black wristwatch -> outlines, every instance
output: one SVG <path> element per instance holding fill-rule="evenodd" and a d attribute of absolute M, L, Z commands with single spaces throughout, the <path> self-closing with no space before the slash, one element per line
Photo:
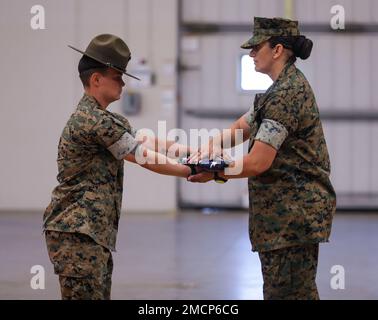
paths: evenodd
<path fill-rule="evenodd" d="M 227 182 L 228 180 L 224 178 L 219 176 L 217 171 L 215 171 L 214 174 L 214 180 L 216 183 L 220 183 L 222 184 Z"/>

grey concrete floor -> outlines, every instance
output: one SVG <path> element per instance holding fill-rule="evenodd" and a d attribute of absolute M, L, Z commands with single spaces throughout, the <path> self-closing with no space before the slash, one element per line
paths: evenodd
<path fill-rule="evenodd" d="M 224 212 L 208 214 L 187 211 L 176 214 L 124 214 L 121 218 L 117 247 L 117 252 L 113 254 L 114 266 L 112 299 L 262 299 L 262 280 L 258 255 L 251 252 L 247 229 L 248 217 L 246 213 L 234 212 Z M 378 214 L 356 213 L 336 214 L 330 243 L 321 244 L 317 281 L 321 299 L 378 299 Z M 60 299 L 58 282 L 48 258 L 41 226 L 41 213 L 19 212 L 0 212 L 0 299 Z M 30 269 L 35 265 L 42 265 L 45 270 L 45 289 L 32 289 L 30 283 L 33 276 Z M 345 272 L 345 289 L 331 289 L 332 277 L 342 275 L 330 273 L 333 265 L 341 265 Z"/>

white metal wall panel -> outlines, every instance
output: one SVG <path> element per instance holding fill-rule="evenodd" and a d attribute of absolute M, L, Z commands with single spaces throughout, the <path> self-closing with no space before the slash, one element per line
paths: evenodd
<path fill-rule="evenodd" d="M 219 20 L 223 23 L 235 23 L 235 21 L 240 21 L 240 1 L 238 0 L 231 1 L 229 0 L 218 0 L 218 3 L 220 3 L 220 13 Z"/>
<path fill-rule="evenodd" d="M 254 16 L 275 17 L 281 17 L 285 15 L 285 0 L 183 0 L 183 21 L 197 21 L 219 23 L 252 23 Z M 376 0 L 324 0 L 320 1 L 306 0 L 293 0 L 293 18 L 297 19 L 302 23 L 321 23 L 329 24 L 334 13 L 330 13 L 333 5 L 342 5 L 345 10 L 346 23 L 366 23 L 378 21 L 378 8 Z"/>
<path fill-rule="evenodd" d="M 313 0 L 299 0 L 301 1 L 296 1 L 295 12 L 295 18 L 299 20 L 300 24 L 305 23 L 312 23 L 316 22 L 315 8 L 316 4 L 320 1 L 317 2 Z"/>
<path fill-rule="evenodd" d="M 314 1 L 315 5 L 314 6 L 314 11 L 313 16 L 314 14 L 314 19 L 311 23 L 324 23 L 328 24 L 331 16 L 330 11 L 331 6 L 337 3 L 335 3 L 331 1 Z M 300 16 L 295 18 L 300 19 Z"/>
<path fill-rule="evenodd" d="M 371 146 L 372 158 L 371 175 L 371 192 L 377 194 L 378 192 L 378 123 L 373 123 L 372 126 L 371 137 L 372 144 Z"/>
<path fill-rule="evenodd" d="M 200 68 L 202 63 L 201 51 L 200 49 L 201 41 L 202 41 L 200 36 L 192 35 L 186 35 L 182 37 L 181 44 L 181 60 L 182 64 L 186 67 L 190 67 L 192 69 Z"/>
<path fill-rule="evenodd" d="M 201 43 L 201 37 L 192 35 L 194 36 L 185 36 L 180 40 L 181 44 L 181 57 L 180 57 L 182 66 L 186 71 L 181 73 L 181 106 L 185 109 L 193 109 L 201 104 L 201 80 L 201 74 L 200 70 L 202 63 L 202 59 L 200 47 Z"/>
<path fill-rule="evenodd" d="M 253 21 L 253 17 L 258 15 L 259 11 L 259 7 L 260 5 L 259 1 L 243 0 L 239 0 L 240 4 L 239 6 L 240 10 L 240 22 L 245 23 L 250 23 L 252 26 Z"/>
<path fill-rule="evenodd" d="M 371 66 L 369 62 L 373 60 L 372 43 L 378 36 L 371 36 L 357 35 L 352 37 L 352 59 L 350 63 L 352 67 L 352 104 L 353 110 L 368 110 L 372 108 L 371 89 L 370 84 L 373 79 L 371 71 Z"/>
<path fill-rule="evenodd" d="M 201 15 L 201 4 L 204 0 L 183 0 L 182 3 L 182 17 L 183 21 L 200 21 Z"/>
<path fill-rule="evenodd" d="M 201 69 L 201 87 L 203 88 L 202 93 L 202 101 L 201 106 L 208 109 L 215 108 L 219 103 L 219 94 L 220 84 L 219 82 L 220 72 L 219 68 L 220 64 L 220 42 L 219 37 L 209 36 L 204 36 L 202 40 L 201 47 L 202 60 Z"/>
<path fill-rule="evenodd" d="M 341 123 L 329 123 L 328 125 L 331 129 L 330 134 L 326 137 L 331 161 L 332 178 L 336 192 L 345 193 L 350 193 L 353 189 L 352 182 L 353 160 L 351 155 L 352 141 L 352 128 L 351 124 L 339 122 Z"/>
<path fill-rule="evenodd" d="M 334 70 L 333 85 L 333 104 L 336 109 L 340 109 L 347 110 L 351 109 L 352 105 L 352 88 L 353 84 L 352 73 L 352 41 L 351 36 L 341 36 L 334 38 L 333 55 Z"/>
<path fill-rule="evenodd" d="M 378 110 L 378 87 L 377 83 L 378 67 L 378 61 L 377 57 L 378 47 L 378 39 L 377 35 L 373 36 L 372 35 L 371 52 L 371 59 L 369 62 L 369 67 L 371 68 L 371 72 L 372 74 L 370 79 L 370 83 L 366 83 L 366 81 L 363 81 L 367 84 L 366 85 L 370 87 L 371 92 L 372 106 L 374 110 Z M 377 9 L 378 11 L 378 6 Z"/>
<path fill-rule="evenodd" d="M 359 0 L 357 1 L 351 1 L 350 5 L 351 9 L 347 14 L 346 16 L 347 20 L 347 22 L 362 23 L 372 22 L 373 18 L 372 11 L 372 1 L 376 3 L 376 0 Z M 348 15 L 352 15 L 350 19 Z"/>
<path fill-rule="evenodd" d="M 372 23 L 378 23 L 378 1 L 374 0 L 371 0 L 371 12 L 370 10 L 372 17 Z"/>
<path fill-rule="evenodd" d="M 314 40 L 314 51 L 308 60 L 304 61 L 303 64 L 308 65 L 313 65 L 314 69 L 314 86 L 317 88 L 313 90 L 320 110 L 328 110 L 334 108 L 334 95 L 333 88 L 337 81 L 336 82 L 337 75 L 335 71 L 335 56 L 334 45 L 332 37 L 323 35 L 313 36 Z M 314 62 L 310 61 L 314 58 Z"/>
<path fill-rule="evenodd" d="M 220 21 L 220 18 L 221 4 L 219 0 L 204 0 L 206 1 L 201 1 L 201 21 L 208 22 L 212 23 L 211 22 L 215 23 Z"/>
<path fill-rule="evenodd" d="M 353 125 L 351 129 L 351 136 L 350 147 L 349 153 L 352 158 L 352 170 L 350 173 L 352 177 L 352 187 L 351 191 L 357 193 L 366 193 L 370 192 L 371 166 L 372 165 L 371 160 L 372 155 L 371 152 L 371 145 L 372 141 L 371 132 L 371 124 L 369 123 L 358 122 Z"/>
<path fill-rule="evenodd" d="M 127 23 L 131 30 L 137 26 L 151 26 L 150 15 L 149 17 L 150 10 L 149 6 L 150 2 L 149 0 L 141 0 L 139 1 L 129 1 L 128 6 L 129 12 L 137 12 L 140 14 L 129 14 Z M 138 28 L 138 32 L 130 32 L 130 45 L 131 47 L 133 42 L 138 43 L 139 40 L 139 46 L 134 50 L 133 55 L 136 57 L 143 57 L 150 53 L 152 43 L 151 42 L 151 28 L 146 27 L 144 28 Z M 136 36 L 138 39 L 133 40 Z M 144 39 L 144 41 L 140 41 L 140 39 Z"/>
<path fill-rule="evenodd" d="M 79 39 L 79 46 L 84 49 L 88 44 L 88 39 L 90 39 L 97 34 L 106 33 L 122 34 L 125 26 L 123 24 L 125 12 L 124 11 L 125 7 L 124 3 L 120 0 L 113 1 L 112 6 L 113 13 L 112 15 L 112 19 L 103 19 L 100 25 L 97 20 L 92 17 L 98 17 L 98 10 L 103 6 L 103 2 L 100 0 L 82 0 L 80 1 L 76 1 L 76 14 L 78 17 L 76 31 Z"/>
<path fill-rule="evenodd" d="M 200 73 L 197 71 L 187 71 L 182 73 L 181 80 L 181 105 L 185 110 L 190 109 L 194 109 L 198 108 L 201 104 L 201 88 Z"/>
<path fill-rule="evenodd" d="M 323 0 L 319 1 L 307 0 L 294 0 L 294 5 L 295 9 L 294 14 L 296 19 L 298 19 L 300 23 L 329 23 L 334 13 L 331 13 L 332 6 L 337 5 L 343 6 L 345 10 L 345 19 L 346 23 L 372 23 L 378 21 L 377 16 L 378 8 L 376 0 L 361 0 L 357 1 L 353 0 Z"/>
<path fill-rule="evenodd" d="M 260 3 L 259 8 L 258 16 L 269 17 L 279 17 L 284 15 L 284 1 L 270 0 L 260 0 L 259 3 Z"/>
<path fill-rule="evenodd" d="M 177 22 L 170 17 L 175 17 L 177 13 L 177 6 L 165 1 L 166 5 L 162 11 L 162 4 L 158 1 L 153 1 L 149 0 L 149 20 L 148 25 L 150 32 L 148 40 L 151 39 L 150 50 L 151 54 L 149 60 L 152 60 L 154 66 L 157 66 L 158 74 L 159 79 L 166 78 L 171 76 L 170 72 L 162 72 L 165 66 L 172 64 L 174 67 L 175 60 L 171 58 L 173 52 L 176 52 L 177 42 L 173 41 L 171 37 L 167 36 L 169 31 L 173 30 L 177 31 Z M 134 33 L 139 34 L 139 30 Z M 170 81 L 168 85 L 173 85 Z"/>
<path fill-rule="evenodd" d="M 36 2 L 29 0 L 20 1 L 2 0 L 0 4 L 0 16 L 1 54 L 0 68 L 2 76 L 0 80 L 1 93 L 0 98 L 0 143 L 1 147 L 0 186 L 0 210 L 44 210 L 51 198 L 51 190 L 56 184 L 57 166 L 56 168 L 57 141 L 66 122 L 74 107 L 72 100 L 76 88 L 81 84 L 77 79 L 77 63 L 79 55 L 65 45 L 75 44 L 76 36 L 75 1 Z M 32 30 L 30 22 L 35 15 L 30 13 L 31 8 L 38 3 L 45 7 L 46 30 Z"/>
<path fill-rule="evenodd" d="M 221 109 L 238 108 L 239 100 L 238 102 L 237 79 L 237 67 L 239 55 L 238 56 L 240 44 L 236 38 L 231 35 L 225 35 L 224 37 L 220 37 L 220 55 L 219 66 L 220 76 L 219 80 L 220 84 L 220 102 L 219 106 Z"/>

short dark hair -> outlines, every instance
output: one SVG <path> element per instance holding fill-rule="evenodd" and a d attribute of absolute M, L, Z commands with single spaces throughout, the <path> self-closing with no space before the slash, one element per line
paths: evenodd
<path fill-rule="evenodd" d="M 97 72 L 103 75 L 107 74 L 108 67 L 101 63 L 87 56 L 83 55 L 83 56 L 80 60 L 78 66 L 79 76 L 84 87 L 89 87 L 90 85 L 89 81 L 91 76 L 93 74 Z"/>
<path fill-rule="evenodd" d="M 107 71 L 107 68 L 98 68 L 96 69 L 89 69 L 79 74 L 80 79 L 84 87 L 89 87 L 90 85 L 90 80 L 89 82 L 91 75 L 97 72 L 103 75 L 106 75 Z"/>
<path fill-rule="evenodd" d="M 310 56 L 313 46 L 313 42 L 309 39 L 302 35 L 300 36 L 274 36 L 269 39 L 268 40 L 271 48 L 273 48 L 280 43 L 284 48 L 291 50 L 293 54 L 289 59 L 289 61 L 294 63 L 296 60 L 296 56 L 304 60 Z"/>

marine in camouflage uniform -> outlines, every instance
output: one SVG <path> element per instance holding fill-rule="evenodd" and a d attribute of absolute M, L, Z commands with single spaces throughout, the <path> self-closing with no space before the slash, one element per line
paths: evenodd
<path fill-rule="evenodd" d="M 136 130 L 131 127 L 127 119 L 118 114 L 107 111 L 98 103 L 94 97 L 84 94 L 75 111 L 68 121 L 61 135 L 58 150 L 58 178 L 59 185 L 53 190 L 51 201 L 44 214 L 44 227 L 49 257 L 53 264 L 55 273 L 59 275 L 62 299 L 110 299 L 111 279 L 113 267 L 111 251 L 115 251 L 116 240 L 122 200 L 124 155 L 135 152 L 138 143 L 135 138 Z M 90 53 L 90 49 L 101 51 L 102 55 L 113 48 L 100 47 L 104 44 L 115 43 L 122 48 L 117 52 L 123 52 L 127 57 L 121 57 L 126 62 L 121 69 L 125 69 L 130 53 L 125 43 L 117 37 L 110 35 L 100 35 L 92 40 L 85 53 Z M 102 66 L 102 61 L 89 60 L 95 66 Z M 108 57 L 111 62 L 115 57 Z"/>
<path fill-rule="evenodd" d="M 49 255 L 54 265 L 56 273 L 60 275 L 61 286 L 67 293 L 67 283 L 74 280 L 67 280 L 67 277 L 78 278 L 86 278 L 88 270 L 103 268 L 102 272 L 105 280 L 111 277 L 112 264 L 110 251 L 114 251 L 121 209 L 123 184 L 123 174 L 124 160 L 115 158 L 108 149 L 122 139 L 128 140 L 125 144 L 125 154 L 132 152 L 137 145 L 135 138 L 135 131 L 126 119 L 120 115 L 102 109 L 95 99 L 85 94 L 64 129 L 60 139 L 58 150 L 58 177 L 59 185 L 53 190 L 51 202 L 44 215 L 44 222 L 45 230 L 53 231 L 46 233 Z M 84 249 L 77 250 L 69 245 L 72 240 L 75 244 L 82 243 Z M 64 253 L 67 249 L 75 251 L 75 255 L 70 256 Z M 61 247 L 57 246 L 57 238 L 61 239 Z M 95 292 L 93 297 L 100 297 L 101 293 Z M 97 256 L 96 251 L 104 252 Z M 99 268 L 93 268 L 97 262 Z M 106 286 L 105 291 L 111 290 Z M 56 236 L 56 232 L 62 233 Z"/>
<path fill-rule="evenodd" d="M 270 168 L 262 174 L 248 179 L 250 201 L 249 232 L 253 251 L 258 251 L 262 266 L 265 299 L 319 299 L 315 281 L 318 257 L 318 247 L 320 242 L 327 242 L 330 236 L 332 220 L 336 205 L 336 196 L 329 178 L 330 172 L 330 162 L 325 139 L 314 94 L 303 73 L 297 69 L 293 62 L 289 61 L 269 89 L 263 94 L 257 94 L 253 105 L 246 119 L 251 128 L 249 150 L 253 147 L 254 141 L 264 142 L 277 150 L 277 154 Z M 279 18 L 271 19 L 256 17 L 254 23 L 254 36 L 241 46 L 247 50 L 273 36 L 298 36 L 298 22 Z"/>

